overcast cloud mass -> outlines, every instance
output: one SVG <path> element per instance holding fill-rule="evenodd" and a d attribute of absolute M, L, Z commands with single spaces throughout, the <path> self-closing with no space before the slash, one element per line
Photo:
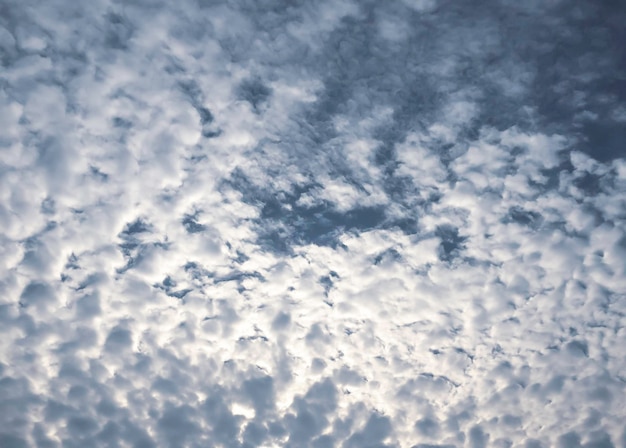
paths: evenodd
<path fill-rule="evenodd" d="M 626 447 L 626 5 L 625 1 L 530 0 L 236 0 L 0 0 L 0 447 L 233 447 L 594 448 Z"/>

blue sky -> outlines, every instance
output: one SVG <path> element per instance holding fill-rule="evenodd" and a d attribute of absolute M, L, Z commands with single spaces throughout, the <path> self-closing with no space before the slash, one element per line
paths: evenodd
<path fill-rule="evenodd" d="M 0 7 L 0 447 L 525 447 L 626 447 L 626 327 L 626 77 L 626 7 L 619 2 L 540 1 L 350 0 L 307 1 L 117 0 L 31 2 L 7 0 Z"/>

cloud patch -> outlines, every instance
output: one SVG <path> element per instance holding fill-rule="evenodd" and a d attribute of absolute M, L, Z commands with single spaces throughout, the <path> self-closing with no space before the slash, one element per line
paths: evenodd
<path fill-rule="evenodd" d="M 624 443 L 624 325 L 626 285 L 626 164 L 620 143 L 623 132 L 622 40 L 622 6 L 499 1 L 470 8 L 447 1 L 336 2 L 213 2 L 190 0 L 176 5 L 157 1 L 69 3 L 62 0 L 35 8 L 16 3 L 4 5 L 0 21 L 0 123 L 0 373 L 0 446 L 225 446 L 359 447 L 618 446 Z"/>

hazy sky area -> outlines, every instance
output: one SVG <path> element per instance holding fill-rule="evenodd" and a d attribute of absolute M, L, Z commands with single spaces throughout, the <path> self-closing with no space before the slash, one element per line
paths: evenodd
<path fill-rule="evenodd" d="M 626 1 L 617 0 L 0 0 L 0 448 L 43 447 L 290 448 L 626 448 Z"/>

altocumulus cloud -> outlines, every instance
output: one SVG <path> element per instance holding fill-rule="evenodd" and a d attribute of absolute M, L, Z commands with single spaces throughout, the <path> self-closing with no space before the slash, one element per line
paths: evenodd
<path fill-rule="evenodd" d="M 392 0 L 263 1 L 160 0 L 30 1 L 6 0 L 0 4 L 0 447 L 525 447 L 626 447 L 626 352 L 626 79 L 626 5 L 619 2 Z"/>

